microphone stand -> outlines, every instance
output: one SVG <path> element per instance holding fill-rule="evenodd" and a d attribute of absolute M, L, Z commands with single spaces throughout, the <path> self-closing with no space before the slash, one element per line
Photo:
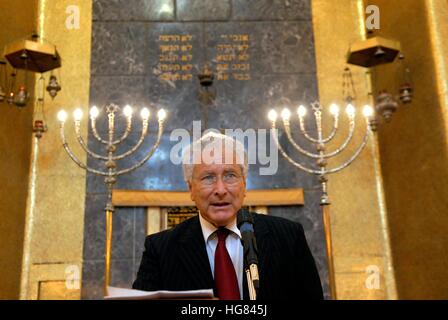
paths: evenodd
<path fill-rule="evenodd" d="M 248 287 L 249 295 L 250 300 L 256 300 L 259 287 L 259 283 L 258 260 L 257 253 L 258 251 L 253 226 L 253 218 L 247 209 L 242 209 L 238 212 L 237 225 L 241 232 L 242 239 L 241 240 L 244 250 L 244 268 Z"/>

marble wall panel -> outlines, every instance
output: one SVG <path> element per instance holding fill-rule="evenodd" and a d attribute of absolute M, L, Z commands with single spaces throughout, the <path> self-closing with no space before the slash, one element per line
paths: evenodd
<path fill-rule="evenodd" d="M 93 23 L 92 38 L 92 48 L 91 71 L 91 75 L 141 75 L 145 73 L 145 50 L 146 44 L 145 39 L 147 29 L 145 23 L 113 22 L 98 22 Z"/>
<path fill-rule="evenodd" d="M 84 238 L 84 260 L 100 260 L 104 259 L 105 243 L 105 217 L 104 208 L 106 204 L 107 197 L 103 194 L 90 195 L 90 193 L 87 197 L 87 204 L 85 218 L 86 235 Z M 134 239 L 134 212 L 132 208 L 117 208 L 113 215 L 112 257 L 116 259 L 133 259 Z"/>
<path fill-rule="evenodd" d="M 233 18 L 236 20 L 243 20 L 247 21 L 254 20 L 311 20 L 311 0 L 232 0 Z"/>
<path fill-rule="evenodd" d="M 81 299 L 94 299 L 96 300 L 103 299 L 104 295 L 104 289 L 103 285 L 104 277 L 104 260 L 86 260 L 83 264 L 82 294 Z M 131 288 L 135 275 L 132 271 L 133 268 L 134 261 L 129 259 L 123 260 L 111 259 L 111 286 L 126 288 Z"/>
<path fill-rule="evenodd" d="M 325 244 L 325 237 L 323 229 L 322 210 L 319 203 L 321 194 L 318 190 L 308 190 L 310 189 L 304 191 L 305 201 L 305 206 L 293 206 L 285 207 L 281 206 L 269 208 L 269 214 L 275 216 L 286 218 L 295 222 L 299 222 L 304 227 L 305 234 L 310 250 L 313 255 L 317 267 L 319 272 L 326 299 L 329 298 L 329 283 L 328 278 L 326 253 Z"/>
<path fill-rule="evenodd" d="M 231 4 L 230 0 L 211 1 L 205 0 L 176 0 L 176 7 L 177 19 L 181 21 L 199 21 L 222 20 L 229 20 L 231 16 Z"/>
<path fill-rule="evenodd" d="M 132 0 L 132 3 L 128 0 L 93 0 L 93 21 L 106 21 L 110 20 L 115 21 L 169 21 L 174 19 L 174 0 Z"/>
<path fill-rule="evenodd" d="M 111 285 L 126 288 L 130 288 L 136 276 L 144 248 L 144 242 L 146 235 L 146 210 L 143 208 L 116 208 L 113 219 L 112 257 L 111 262 Z M 97 299 L 102 298 L 103 283 L 104 277 L 104 261 L 105 217 L 101 211 L 97 212 L 104 204 L 106 198 L 103 194 L 102 196 L 88 196 L 90 205 L 87 209 L 86 214 L 86 225 L 90 237 L 85 237 L 84 252 L 83 284 L 86 288 L 84 291 L 83 298 L 93 298 Z"/>

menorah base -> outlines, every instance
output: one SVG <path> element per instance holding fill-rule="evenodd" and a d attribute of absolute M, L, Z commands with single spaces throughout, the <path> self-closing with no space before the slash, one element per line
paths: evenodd
<path fill-rule="evenodd" d="M 324 229 L 325 232 L 326 244 L 327 262 L 329 278 L 330 294 L 332 299 L 335 300 L 337 299 L 336 290 L 335 276 L 333 258 L 332 245 L 331 232 L 330 215 L 329 206 L 323 206 L 322 209 Z"/>
<path fill-rule="evenodd" d="M 112 217 L 113 211 L 109 210 L 106 210 L 106 237 L 105 258 L 105 268 L 104 289 L 104 296 L 108 296 L 108 288 L 110 284 L 111 262 L 111 255 L 112 233 L 112 221 L 113 223 Z"/>

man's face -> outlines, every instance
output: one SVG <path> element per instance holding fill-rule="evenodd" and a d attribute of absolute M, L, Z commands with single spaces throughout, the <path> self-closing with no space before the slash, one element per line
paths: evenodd
<path fill-rule="evenodd" d="M 242 206 L 246 190 L 246 184 L 241 165 L 235 164 L 206 164 L 202 163 L 194 165 L 192 180 L 188 185 L 191 193 L 191 198 L 196 204 L 202 217 L 217 227 L 226 225 L 234 219 L 238 211 Z"/>

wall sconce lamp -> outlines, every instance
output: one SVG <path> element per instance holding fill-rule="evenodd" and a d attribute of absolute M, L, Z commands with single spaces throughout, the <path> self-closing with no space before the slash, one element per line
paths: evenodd
<path fill-rule="evenodd" d="M 45 117 L 43 110 L 45 92 L 46 90 L 53 100 L 61 89 L 61 86 L 57 78 L 52 71 L 61 67 L 61 58 L 55 46 L 34 34 L 29 37 L 15 41 L 5 46 L 4 51 L 4 57 L 6 61 L 0 61 L 0 102 L 6 101 L 9 105 L 14 105 L 20 108 L 26 107 L 31 97 L 29 90 L 29 72 L 40 73 L 41 75 L 37 82 L 37 91 L 36 106 L 34 112 L 34 121 L 33 130 L 39 139 L 46 130 Z M 23 82 L 16 87 L 20 70 L 23 70 Z M 43 74 L 47 72 L 51 72 L 48 84 L 45 87 L 45 79 Z M 7 61 L 12 69 L 11 73 L 8 77 L 8 68 Z"/>
<path fill-rule="evenodd" d="M 373 96 L 375 103 L 375 108 L 376 114 L 381 116 L 388 123 L 391 119 L 392 115 L 399 107 L 400 103 L 404 105 L 412 102 L 414 91 L 409 68 L 405 64 L 404 59 L 404 55 L 401 51 L 401 44 L 397 41 L 377 36 L 353 43 L 350 47 L 347 57 L 347 63 L 363 67 L 370 69 L 375 87 L 377 87 L 376 78 L 376 67 L 383 64 L 394 63 L 398 59 L 398 65 L 396 70 L 398 85 L 398 92 L 394 95 L 385 89 L 379 90 L 378 94 Z"/>

